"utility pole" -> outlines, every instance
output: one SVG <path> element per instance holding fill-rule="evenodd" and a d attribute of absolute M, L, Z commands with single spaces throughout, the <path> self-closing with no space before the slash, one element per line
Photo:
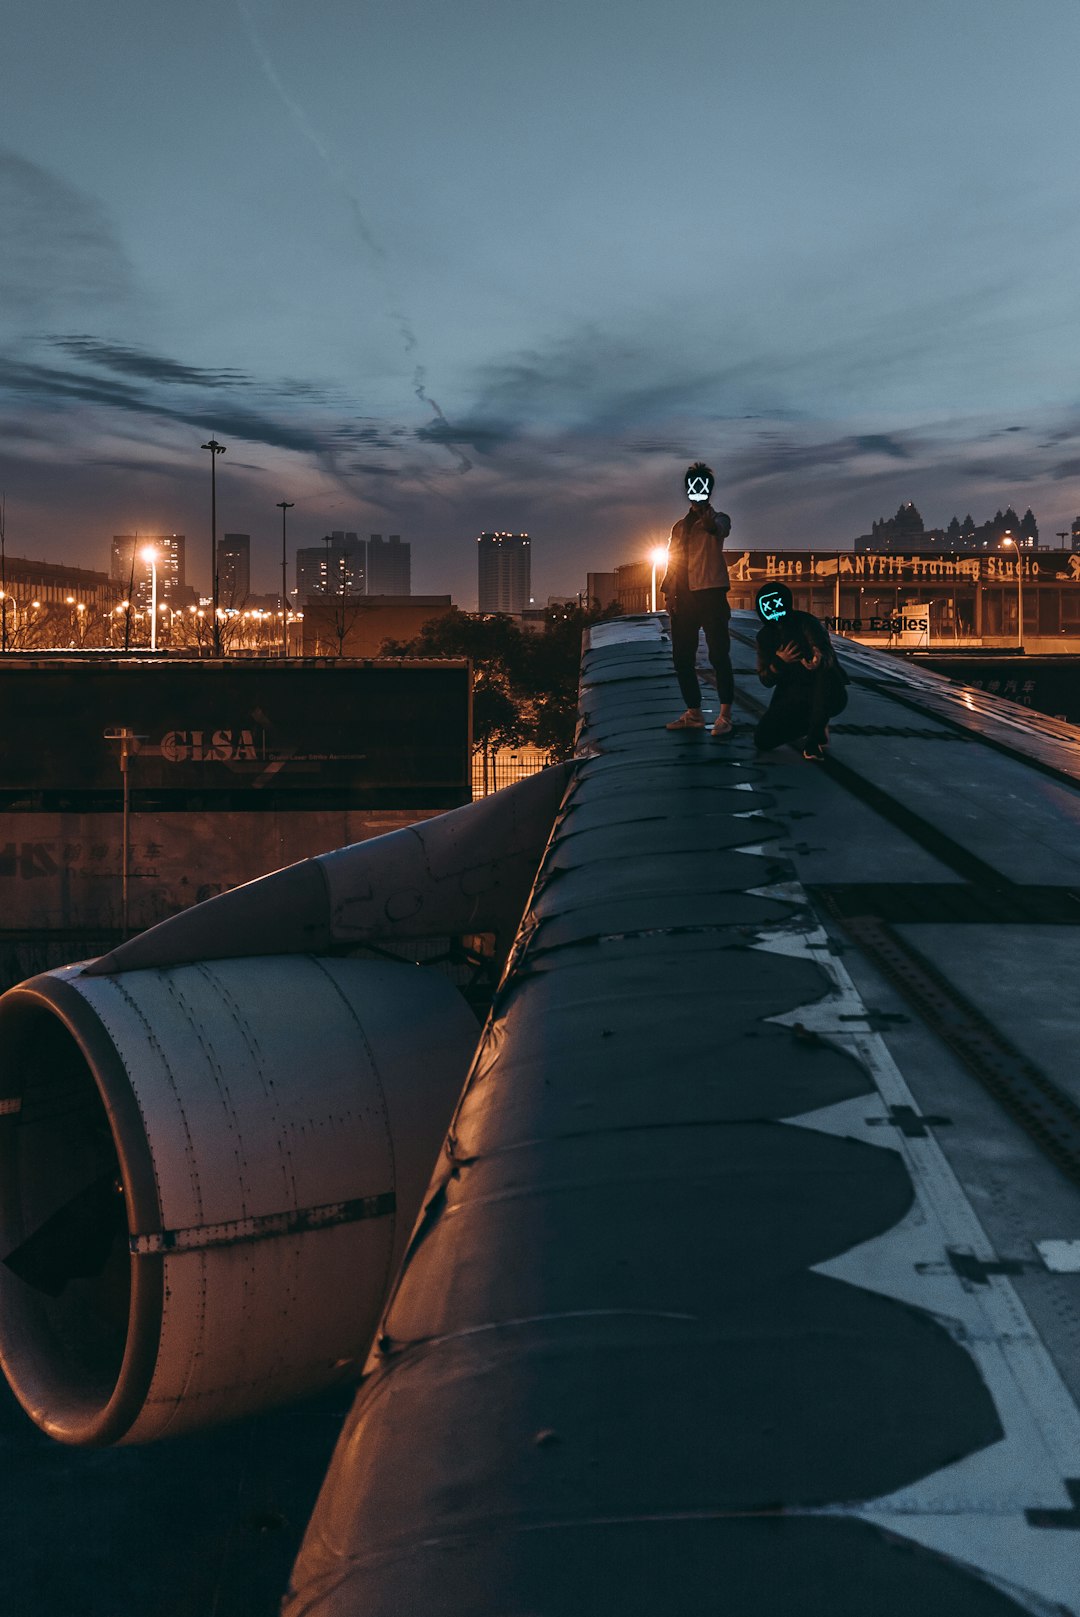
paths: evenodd
<path fill-rule="evenodd" d="M 121 926 L 122 935 L 125 940 L 129 933 L 129 875 L 130 853 L 130 792 L 129 759 L 137 749 L 137 743 L 147 738 L 137 735 L 126 726 L 106 729 L 103 733 L 105 739 L 118 741 L 120 745 L 120 766 L 122 781 L 122 853 Z"/>
<path fill-rule="evenodd" d="M 131 565 L 129 576 L 129 586 L 127 594 L 124 637 L 124 653 L 128 653 L 130 649 L 130 636 L 132 616 L 134 608 L 134 586 L 135 564 L 138 542 L 138 530 L 136 530 L 132 545 Z"/>
<path fill-rule="evenodd" d="M 211 452 L 211 543 L 213 642 L 213 656 L 221 657 L 221 634 L 218 614 L 219 602 L 219 580 L 216 537 L 216 457 L 226 452 L 226 446 L 221 445 L 213 438 L 201 447 Z"/>
<path fill-rule="evenodd" d="M 276 503 L 282 510 L 282 577 L 281 598 L 282 620 L 282 658 L 288 658 L 288 631 L 287 624 L 288 602 L 287 579 L 286 534 L 286 512 L 296 503 L 283 500 Z"/>

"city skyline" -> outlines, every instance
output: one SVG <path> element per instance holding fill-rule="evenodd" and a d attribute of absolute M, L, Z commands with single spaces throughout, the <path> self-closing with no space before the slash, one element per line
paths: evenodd
<path fill-rule="evenodd" d="M 717 499 L 733 518 L 733 545 L 845 545 L 875 515 L 911 498 L 944 523 L 954 510 L 1034 507 L 1046 534 L 1069 528 L 1080 507 L 1080 410 L 1070 363 L 1078 321 L 1072 284 L 1080 230 L 1071 147 L 1072 64 L 1080 41 L 1080 5 L 1055 0 L 1023 13 L 1013 0 L 915 0 L 900 10 L 839 0 L 813 7 L 777 0 L 752 8 L 680 0 L 661 16 L 636 3 L 623 9 L 617 41 L 597 8 L 413 7 L 373 16 L 324 0 L 316 18 L 242 0 L 216 17 L 213 52 L 188 20 L 117 1 L 108 24 L 73 6 L 58 32 L 54 13 L 13 0 L 5 31 L 11 83 L 0 113 L 0 212 L 7 250 L 0 271 L 0 474 L 13 552 L 52 555 L 94 566 L 102 533 L 185 531 L 196 582 L 209 559 L 209 490 L 202 441 L 219 438 L 218 529 L 252 533 L 254 589 L 273 589 L 276 502 L 291 500 L 290 540 L 314 545 L 329 527 L 409 533 L 416 589 L 474 599 L 469 537 L 494 528 L 537 535 L 536 598 L 580 585 L 581 558 L 603 570 L 664 536 L 681 510 L 683 467 L 700 456 L 717 469 Z"/>
<path fill-rule="evenodd" d="M 348 593 L 408 595 L 412 542 L 392 533 L 387 540 L 375 532 L 362 540 L 355 531 L 334 530 L 313 544 L 292 537 L 288 546 L 290 593 L 298 606 L 300 596 L 327 594 L 327 568 L 330 557 L 338 569 L 346 553 L 350 558 L 345 575 Z M 222 588 L 239 602 L 280 596 L 280 540 L 266 534 L 263 544 L 252 544 L 252 535 L 227 533 L 217 537 Z M 178 542 L 180 565 L 175 582 L 184 583 L 185 535 L 113 535 L 109 560 L 71 561 L 62 547 L 56 554 L 18 552 L 8 543 L 8 559 L 69 568 L 81 567 L 116 579 L 127 578 L 133 543 L 160 548 L 164 554 Z M 860 533 L 844 535 L 837 543 L 777 545 L 767 541 L 728 543 L 725 550 L 732 555 L 745 550 L 802 550 L 852 552 L 862 549 L 867 541 L 876 541 L 877 529 L 891 530 L 904 509 L 915 510 L 916 501 L 904 500 L 894 517 L 864 521 Z M 926 538 L 933 537 L 941 553 L 978 548 L 1000 548 L 993 516 L 974 522 L 968 513 L 962 529 L 954 512 L 949 524 L 926 525 Z M 1027 546 L 1046 551 L 1080 551 L 1080 514 L 1065 530 L 1052 532 L 1040 526 L 1030 507 L 1015 523 Z M 238 578 L 230 591 L 225 581 L 230 562 L 228 541 L 243 541 L 242 577 L 248 588 Z M 530 596 L 530 600 L 560 601 L 585 593 L 583 585 Z M 195 584 L 188 580 L 188 587 L 208 599 L 211 588 L 198 584 L 203 547 L 196 537 L 194 561 Z M 367 575 L 372 544 L 391 553 L 391 558 L 369 579 Z M 487 532 L 459 542 L 471 548 L 489 538 L 523 537 L 531 552 L 530 537 Z M 898 551 L 919 550 L 919 538 L 907 542 L 899 532 L 889 546 Z M 630 549 L 614 556 L 613 565 L 623 566 L 644 560 Z M 140 561 L 139 571 L 143 592 L 149 589 L 149 565 Z M 483 586 L 476 588 L 476 608 L 483 613 Z M 260 588 L 255 571 L 269 580 L 267 588 Z M 469 600 L 457 600 L 463 610 L 474 610 Z M 590 568 L 585 557 L 586 572 L 599 576 L 603 569 Z M 396 549 L 402 553 L 401 564 L 395 564 L 392 553 Z M 979 530 L 974 538 L 967 528 L 968 520 Z M 118 559 L 118 546 L 125 546 L 125 562 Z M 958 531 L 955 544 L 949 540 L 954 523 Z M 1037 523 L 1033 531 L 1028 531 L 1029 518 Z M 916 510 L 921 534 L 922 517 Z M 486 610 L 507 610 L 489 605 Z M 338 583 L 332 593 L 342 593 Z"/>

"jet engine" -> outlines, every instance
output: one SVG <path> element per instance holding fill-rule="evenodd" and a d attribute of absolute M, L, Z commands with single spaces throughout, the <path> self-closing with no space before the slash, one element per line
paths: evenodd
<path fill-rule="evenodd" d="M 358 1374 L 435 1165 L 480 1034 L 475 1015 L 447 978 L 403 958 L 422 939 L 489 935 L 499 964 L 507 954 L 570 776 L 564 765 L 429 821 L 287 867 L 169 918 L 99 959 L 42 974 L 0 995 L 0 1361 L 18 1399 L 42 1430 L 69 1444 L 134 1443 L 174 1435 L 300 1398 Z"/>
<path fill-rule="evenodd" d="M 0 997 L 0 1354 L 10 1383 L 30 1417 L 54 1437 L 72 1444 L 135 1443 L 191 1430 L 310 1394 L 356 1373 L 417 1212 L 478 1037 L 476 1018 L 448 980 L 413 964 L 275 955 L 93 977 L 72 966 L 31 979 Z"/>

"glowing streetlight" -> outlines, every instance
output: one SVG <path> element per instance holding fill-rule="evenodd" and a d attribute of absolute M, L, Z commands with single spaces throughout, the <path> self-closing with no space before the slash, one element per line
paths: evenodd
<path fill-rule="evenodd" d="M 216 462 L 218 455 L 226 453 L 226 446 L 221 445 L 213 437 L 201 447 L 211 452 L 211 548 L 213 623 L 213 653 L 216 658 L 222 655 L 220 624 L 218 615 L 219 597 L 219 575 L 216 534 Z"/>
<path fill-rule="evenodd" d="M 157 597 L 157 550 L 152 546 L 146 546 L 141 553 L 141 559 L 148 563 L 151 569 L 151 652 L 156 651 Z"/>
<path fill-rule="evenodd" d="M 657 546 L 650 552 L 651 570 L 651 610 L 654 614 L 657 610 L 657 573 L 659 568 L 666 566 L 668 557 L 667 547 Z"/>
<path fill-rule="evenodd" d="M 278 507 L 282 509 L 282 592 L 281 596 L 283 628 L 282 633 L 282 657 L 286 659 L 288 652 L 287 611 L 288 604 L 287 593 L 286 520 L 287 510 L 292 508 L 295 503 L 283 500 L 277 503 Z"/>
<path fill-rule="evenodd" d="M 1018 595 L 1018 641 L 1019 649 L 1023 651 L 1023 607 L 1022 584 L 1022 568 L 1019 544 L 1008 531 L 1002 538 L 1002 546 L 1012 546 L 1015 552 L 1016 560 Z"/>

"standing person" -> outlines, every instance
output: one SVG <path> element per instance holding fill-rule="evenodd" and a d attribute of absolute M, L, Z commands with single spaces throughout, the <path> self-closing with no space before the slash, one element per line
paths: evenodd
<path fill-rule="evenodd" d="M 757 671 L 764 686 L 775 687 L 771 703 L 754 731 L 756 748 L 765 752 L 787 742 L 803 738 L 803 757 L 813 761 L 823 761 L 828 740 L 827 722 L 847 705 L 847 677 L 838 662 L 827 631 L 817 617 L 794 609 L 791 592 L 785 584 L 767 584 L 758 589 L 755 604 L 763 625 L 757 637 Z"/>
<path fill-rule="evenodd" d="M 688 468 L 683 479 L 690 510 L 673 526 L 669 540 L 667 570 L 661 586 L 670 616 L 673 661 L 686 711 L 665 726 L 670 730 L 699 730 L 705 727 L 696 663 L 700 630 L 704 629 L 710 661 L 715 672 L 720 709 L 710 734 L 717 738 L 732 733 L 731 708 L 734 686 L 730 656 L 728 591 L 729 577 L 722 546 L 732 527 L 729 515 L 714 510 L 710 501 L 716 478 L 710 467 L 698 461 Z"/>

